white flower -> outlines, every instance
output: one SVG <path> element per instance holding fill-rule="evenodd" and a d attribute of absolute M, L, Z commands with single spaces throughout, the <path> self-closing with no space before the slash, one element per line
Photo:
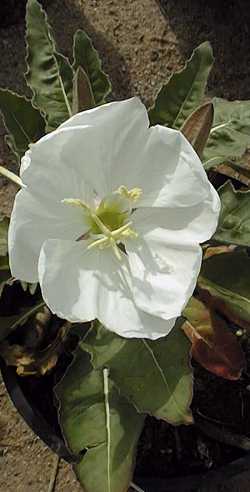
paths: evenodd
<path fill-rule="evenodd" d="M 209 239 L 216 229 L 220 207 L 218 195 L 209 182 L 198 157 L 191 146 L 180 132 L 160 126 L 150 127 L 146 110 L 137 97 L 125 101 L 112 103 L 75 115 L 56 130 L 32 145 L 22 160 L 21 175 L 24 186 L 16 196 L 9 232 L 9 248 L 11 271 L 16 278 L 30 282 L 40 281 L 43 296 L 50 309 L 60 317 L 76 322 L 98 319 L 109 329 L 125 337 L 145 337 L 153 339 L 168 334 L 193 292 L 201 264 L 202 251 L 199 243 Z"/>

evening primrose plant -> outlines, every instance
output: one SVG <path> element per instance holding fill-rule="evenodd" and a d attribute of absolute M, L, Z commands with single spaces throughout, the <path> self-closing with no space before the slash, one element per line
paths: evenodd
<path fill-rule="evenodd" d="M 77 342 L 72 349 L 72 361 L 54 390 L 58 403 L 58 419 L 67 445 L 76 457 L 75 471 L 86 492 L 123 492 L 129 488 L 133 475 L 136 448 L 147 414 L 175 425 L 191 423 L 192 373 L 189 358 L 190 351 L 199 363 L 217 375 L 233 380 L 239 378 L 244 367 L 244 355 L 232 330 L 232 324 L 246 331 L 250 315 L 250 291 L 248 277 L 250 234 L 250 210 L 248 149 L 250 138 L 250 101 L 230 102 L 221 99 L 205 100 L 206 83 L 213 64 L 212 48 L 205 42 L 195 50 L 182 71 L 173 75 L 160 91 L 152 108 L 147 109 L 137 96 L 112 103 L 111 86 L 108 76 L 103 72 L 99 56 L 87 34 L 80 30 L 75 33 L 72 62 L 58 52 L 46 14 L 37 0 L 28 0 L 26 18 L 27 70 L 25 77 L 32 94 L 31 99 L 0 88 L 0 107 L 8 134 L 6 140 L 21 169 L 17 176 L 1 166 L 1 173 L 19 187 L 10 220 L 2 217 L 0 224 L 1 293 L 18 281 L 33 294 L 33 302 L 18 315 L 0 317 L 0 353 L 6 363 L 17 367 L 18 374 L 41 376 L 55 369 L 69 336 L 77 334 Z M 18 326 L 31 321 L 44 307 L 57 318 L 58 333 L 53 332 L 41 359 L 39 351 L 12 343 L 10 336 Z M 228 321 L 226 327 L 216 322 L 214 311 Z"/>

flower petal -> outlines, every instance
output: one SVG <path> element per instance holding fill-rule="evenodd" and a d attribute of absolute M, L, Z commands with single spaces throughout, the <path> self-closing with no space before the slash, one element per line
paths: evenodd
<path fill-rule="evenodd" d="M 87 231 L 87 227 L 82 210 L 78 207 L 71 207 L 61 203 L 60 201 L 53 201 L 48 187 L 44 187 L 40 192 L 35 195 L 31 194 L 27 188 L 24 188 L 17 193 L 11 217 L 8 240 L 10 267 L 13 276 L 21 280 L 29 282 L 38 282 L 38 261 L 41 247 L 44 241 L 50 238 L 54 238 L 77 239 Z"/>
<path fill-rule="evenodd" d="M 144 236 L 146 240 L 164 240 L 167 245 L 190 245 L 200 243 L 209 240 L 216 230 L 218 222 L 220 210 L 220 199 L 215 189 L 210 185 L 208 198 L 200 203 L 190 207 L 160 208 L 156 207 L 140 208 L 135 211 L 132 216 L 133 226 L 139 235 Z"/>
<path fill-rule="evenodd" d="M 130 291 L 128 274 L 126 264 L 126 256 L 122 264 L 117 260 L 110 249 L 102 250 L 95 249 L 87 250 L 85 242 L 78 242 L 49 240 L 43 245 L 39 261 L 39 278 L 43 296 L 50 309 L 59 316 L 73 322 L 89 321 L 96 318 L 110 330 L 122 336 L 127 337 L 149 338 L 154 339 L 166 335 L 174 325 L 175 319 L 165 320 L 151 316 L 138 310 L 135 305 Z"/>
<path fill-rule="evenodd" d="M 137 156 L 141 151 L 145 145 L 147 138 L 149 123 L 148 115 L 145 107 L 138 97 L 134 97 L 127 100 L 109 103 L 93 109 L 79 113 L 61 125 L 59 129 L 64 128 L 81 128 L 85 133 L 88 128 L 90 135 L 93 134 L 95 147 L 99 152 L 99 162 L 95 164 L 95 168 L 90 168 L 90 173 L 96 172 L 94 182 L 102 180 L 102 187 L 104 195 L 117 190 L 120 185 L 128 185 L 132 187 L 134 181 L 133 177 L 135 169 Z M 86 155 L 89 156 L 89 150 Z"/>
<path fill-rule="evenodd" d="M 147 313 L 167 320 L 180 315 L 194 290 L 201 265 L 202 255 L 202 251 L 199 245 L 192 245 L 184 247 L 180 245 L 167 245 L 164 238 L 159 235 L 158 240 L 145 241 L 143 238 L 139 240 L 129 242 L 126 248 L 132 275 L 132 287 L 134 299 L 137 307 Z"/>
<path fill-rule="evenodd" d="M 119 187 L 123 182 L 120 172 L 127 177 L 127 163 L 135 164 L 135 157 L 143 145 L 149 122 L 146 109 L 137 97 L 128 100 L 106 104 L 101 106 L 75 115 L 64 123 L 55 131 L 47 135 L 31 146 L 30 155 L 23 160 L 21 171 L 23 181 L 27 184 L 34 183 L 34 177 L 38 175 L 41 180 L 41 174 L 53 179 L 58 173 L 63 172 L 65 183 L 62 190 L 65 197 L 75 196 L 75 191 L 79 191 L 77 198 L 85 199 L 80 193 L 79 184 L 85 183 L 102 198 Z M 35 166 L 32 164 L 35 159 Z M 78 186 L 75 190 L 76 182 Z"/>
<path fill-rule="evenodd" d="M 199 158 L 191 145 L 182 134 L 178 131 L 158 125 L 150 128 L 147 132 L 147 137 L 137 156 L 135 156 L 130 166 L 126 168 L 127 174 L 127 182 L 130 187 L 140 187 L 143 191 L 143 195 L 136 205 L 146 207 L 152 206 L 157 207 L 180 207 L 193 206 L 205 200 L 209 192 L 210 186 L 208 179 Z"/>

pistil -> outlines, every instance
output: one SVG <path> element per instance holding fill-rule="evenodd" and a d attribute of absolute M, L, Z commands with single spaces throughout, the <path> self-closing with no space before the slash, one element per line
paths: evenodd
<path fill-rule="evenodd" d="M 138 236 L 136 231 L 131 228 L 133 221 L 129 221 L 117 227 L 117 225 L 120 221 L 120 217 L 118 221 L 116 217 L 124 213 L 124 222 L 129 215 L 119 209 L 119 200 L 117 203 L 117 210 L 114 211 L 114 201 L 110 210 L 107 205 L 105 206 L 105 199 L 103 202 L 102 209 L 100 205 L 96 210 L 91 209 L 86 203 L 79 199 L 72 199 L 70 198 L 62 200 L 62 202 L 73 206 L 81 207 L 84 211 L 88 220 L 91 225 L 86 237 L 91 241 L 88 247 L 89 250 L 95 248 L 103 249 L 109 247 L 111 247 L 117 259 L 121 262 L 122 258 L 121 250 L 118 244 L 123 242 L 125 238 L 135 238 Z M 134 188 L 129 191 L 125 186 L 121 186 L 114 194 L 118 194 L 127 200 L 134 202 L 141 196 L 142 190 L 138 188 Z M 112 219 L 112 213 L 114 218 L 110 221 L 110 215 Z M 96 240 L 96 235 L 100 236 Z M 107 216 L 109 217 L 109 221 L 107 221 Z M 105 212 L 103 214 L 103 207 Z M 95 229 L 99 232 L 97 234 Z"/>

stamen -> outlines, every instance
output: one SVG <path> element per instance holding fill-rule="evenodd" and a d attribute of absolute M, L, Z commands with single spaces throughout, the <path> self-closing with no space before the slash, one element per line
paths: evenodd
<path fill-rule="evenodd" d="M 107 233 L 101 238 L 96 240 L 87 246 L 89 250 L 95 247 L 99 247 L 101 249 L 108 247 L 112 247 L 114 253 L 117 258 L 121 261 L 122 257 L 120 250 L 117 244 L 123 237 L 137 237 L 137 233 L 131 229 L 132 221 L 128 222 L 128 223 L 113 231 L 107 230 Z M 101 222 L 99 218 L 97 219 Z M 101 229 L 100 225 L 98 224 L 100 228 Z"/>
<path fill-rule="evenodd" d="M 134 201 L 132 202 L 136 202 L 141 196 L 142 194 L 143 193 L 141 188 L 137 187 L 130 189 L 132 190 L 127 190 L 129 189 L 125 186 L 123 185 L 118 188 L 117 193 L 118 193 L 125 198 Z"/>
<path fill-rule="evenodd" d="M 105 245 L 109 245 L 110 239 L 111 238 L 103 237 L 102 238 L 95 241 L 90 244 L 89 244 L 87 249 L 89 249 L 89 250 L 96 246 L 101 247 L 102 250 L 104 246 L 105 248 Z"/>
<path fill-rule="evenodd" d="M 111 231 L 111 234 L 114 238 L 119 237 L 119 236 L 125 234 L 123 233 L 129 230 L 131 225 L 132 225 L 132 221 L 131 221 L 127 223 L 114 231 Z"/>
<path fill-rule="evenodd" d="M 138 236 L 137 232 L 131 228 L 133 222 L 130 221 L 122 225 L 115 229 L 115 225 L 117 226 L 126 220 L 126 213 L 120 211 L 117 205 L 117 211 L 113 204 L 109 211 L 108 202 L 103 201 L 103 210 L 101 210 L 100 204 L 95 211 L 83 201 L 79 199 L 71 198 L 62 200 L 62 202 L 72 206 L 81 207 L 85 211 L 87 220 L 90 222 L 90 228 L 86 234 L 81 236 L 78 240 L 86 238 L 90 242 L 87 248 L 90 250 L 96 247 L 103 249 L 111 247 L 117 259 L 121 262 L 122 256 L 119 244 L 126 238 L 137 238 Z M 141 188 L 134 188 L 129 190 L 124 186 L 120 186 L 118 190 L 113 193 L 117 193 L 127 200 L 134 201 L 138 200 L 142 193 Z M 117 218 L 117 214 L 124 214 L 124 219 L 119 221 Z M 98 239 L 93 239 L 97 229 Z M 114 221 L 110 220 L 110 215 L 112 219 L 112 212 L 114 215 Z M 132 210 L 132 205 L 130 205 Z"/>
<path fill-rule="evenodd" d="M 84 208 L 84 210 L 90 211 L 90 207 L 84 202 L 82 200 L 78 199 L 68 198 L 70 199 L 65 199 L 61 200 L 61 202 L 69 205 L 80 207 Z"/>

